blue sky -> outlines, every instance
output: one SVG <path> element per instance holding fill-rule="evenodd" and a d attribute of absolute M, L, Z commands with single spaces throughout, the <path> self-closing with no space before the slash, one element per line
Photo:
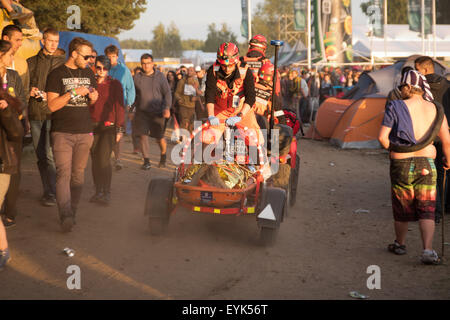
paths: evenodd
<path fill-rule="evenodd" d="M 141 40 L 152 40 L 152 29 L 161 22 L 167 27 L 173 21 L 177 26 L 180 31 L 182 39 L 197 39 L 206 40 L 207 32 L 207 26 L 213 22 L 220 26 L 224 21 L 238 37 L 239 41 L 245 40 L 240 35 L 241 7 L 241 0 L 147 0 L 147 11 L 141 15 L 140 19 L 135 21 L 135 27 L 131 30 L 123 32 L 119 36 L 120 40 L 131 38 Z M 352 0 L 352 5 L 354 24 L 362 24 L 366 23 L 366 19 L 360 11 L 359 5 L 363 0 Z M 265 0 L 251 0 L 252 7 L 255 8 L 258 3 L 263 3 Z"/>

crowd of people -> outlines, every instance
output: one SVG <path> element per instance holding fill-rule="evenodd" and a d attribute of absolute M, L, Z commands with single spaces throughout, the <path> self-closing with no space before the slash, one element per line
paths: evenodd
<path fill-rule="evenodd" d="M 148 53 L 141 55 L 141 66 L 130 71 L 126 65 L 119 61 L 119 48 L 113 45 L 107 46 L 99 56 L 92 43 L 78 36 L 70 42 L 67 54 L 59 47 L 59 32 L 51 27 L 43 31 L 42 48 L 37 54 L 24 61 L 15 54 L 22 44 L 23 31 L 16 24 L 3 28 L 0 43 L 0 130 L 0 204 L 2 208 L 2 218 L 0 222 L 0 269 L 10 259 L 5 229 L 16 225 L 17 201 L 21 177 L 20 168 L 23 136 L 27 131 L 31 134 L 42 184 L 41 205 L 58 207 L 60 225 L 64 233 L 72 231 L 84 183 L 85 170 L 90 155 L 92 162 L 92 173 L 95 191 L 89 202 L 106 205 L 111 203 L 112 164 L 111 159 L 113 152 L 115 170 L 122 170 L 121 153 L 121 142 L 125 133 L 132 137 L 134 152 L 143 154 L 142 170 L 151 169 L 149 136 L 156 139 L 160 153 L 159 167 L 166 167 L 167 156 L 166 129 L 171 118 L 174 127 L 192 132 L 195 119 L 207 122 L 222 134 L 226 125 L 258 132 L 270 122 L 289 124 L 287 112 L 292 112 L 297 120 L 305 123 L 312 122 L 321 101 L 330 96 L 338 96 L 357 84 L 362 69 L 324 67 L 320 70 L 313 70 L 283 67 L 279 69 L 278 81 L 274 83 L 275 67 L 266 56 L 267 40 L 260 34 L 252 38 L 246 55 L 240 55 L 237 46 L 230 42 L 223 42 L 218 49 L 216 62 L 207 69 L 182 66 L 176 70 L 163 71 L 156 66 L 152 55 Z M 416 62 L 416 70 L 405 70 L 401 87 L 392 93 L 393 98 L 384 121 L 380 141 L 387 148 L 401 140 L 396 107 L 404 98 L 410 111 L 414 129 L 419 120 L 421 131 L 413 131 L 411 136 L 419 139 L 409 141 L 414 144 L 427 132 L 428 120 L 435 114 L 421 109 L 433 98 L 426 76 L 430 83 L 445 83 L 433 76 L 432 64 L 425 58 Z M 405 222 L 420 218 L 424 237 L 424 262 L 434 263 L 438 258 L 430 246 L 435 224 L 428 221 L 434 218 L 435 200 L 424 197 L 419 201 L 425 201 L 421 215 L 415 214 L 415 208 L 404 206 L 402 195 L 398 193 L 393 202 L 397 239 L 388 249 L 397 254 L 404 254 Z M 427 191 L 436 186 L 433 151 L 423 153 L 411 151 L 407 158 L 391 153 L 392 161 L 403 171 L 406 159 L 431 174 L 424 183 Z M 450 138 L 445 120 L 439 135 L 442 141 L 438 154 L 450 157 Z M 434 96 L 446 104 L 447 95 L 434 88 Z M 449 164 L 441 156 L 440 171 L 441 178 Z M 211 138 L 204 134 L 202 143 L 214 143 L 217 135 Z M 401 186 L 401 178 L 391 176 L 394 186 Z M 419 164 L 414 157 L 426 157 Z M 420 112 L 425 112 L 426 116 L 421 119 Z M 179 134 L 179 142 L 186 138 Z"/>

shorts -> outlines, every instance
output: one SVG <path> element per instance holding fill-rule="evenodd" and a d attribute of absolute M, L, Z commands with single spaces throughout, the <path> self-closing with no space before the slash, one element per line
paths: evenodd
<path fill-rule="evenodd" d="M 427 219 L 434 220 L 436 201 L 436 180 L 437 174 L 434 159 L 423 157 L 413 157 L 404 159 L 391 159 L 390 166 L 392 204 L 394 220 L 403 222 L 414 221 L 421 219 Z"/>
<path fill-rule="evenodd" d="M 137 136 L 148 135 L 159 140 L 163 138 L 165 133 L 166 124 L 166 120 L 161 114 L 155 113 L 149 113 L 138 110 L 135 114 L 135 135 Z"/>

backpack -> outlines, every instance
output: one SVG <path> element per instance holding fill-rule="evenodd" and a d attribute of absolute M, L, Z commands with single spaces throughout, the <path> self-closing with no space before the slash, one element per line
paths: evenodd
<path fill-rule="evenodd" d="M 295 112 L 292 111 L 287 109 L 283 109 L 286 121 L 286 125 L 287 125 L 292 128 L 293 132 L 294 137 L 300 129 L 300 123 Z"/>

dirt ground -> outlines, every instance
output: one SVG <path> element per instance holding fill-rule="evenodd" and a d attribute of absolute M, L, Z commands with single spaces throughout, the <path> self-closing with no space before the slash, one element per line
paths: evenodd
<path fill-rule="evenodd" d="M 21 195 L 16 227 L 7 230 L 12 260 L 0 275 L 0 299 L 296 299 L 351 299 L 348 292 L 355 291 L 368 295 L 372 299 L 450 299 L 450 268 L 448 264 L 437 266 L 423 266 L 419 260 L 421 249 L 420 232 L 416 223 L 411 224 L 407 240 L 408 255 L 396 256 L 386 250 L 386 245 L 394 240 L 393 221 L 391 212 L 387 153 L 380 150 L 339 150 L 328 143 L 301 139 L 300 143 L 301 163 L 297 205 L 290 209 L 288 218 L 282 223 L 276 244 L 268 249 L 257 245 L 258 230 L 254 215 L 247 217 L 196 215 L 181 210 L 172 217 L 167 235 L 155 237 L 150 235 L 144 211 L 144 204 L 147 186 L 152 177 L 171 174 L 175 166 L 169 165 L 167 169 L 155 168 L 160 155 L 153 141 L 152 170 L 141 171 L 141 159 L 132 153 L 129 138 L 125 137 L 124 158 L 125 168 L 113 174 L 111 207 L 105 207 L 87 202 L 93 192 L 90 163 L 86 171 L 86 180 L 75 228 L 70 234 L 63 234 L 58 223 L 56 208 L 44 208 L 38 203 L 42 188 L 33 152 L 27 152 L 23 161 Z M 78 265 L 81 271 L 81 290 L 69 290 L 65 284 L 70 275 L 65 272 L 69 265 Z M 367 268 L 372 265 L 380 266 L 381 289 L 369 290 L 366 285 L 368 277 Z M 434 243 L 436 251 L 441 252 L 441 225 L 437 225 Z M 75 256 L 70 258 L 61 253 L 66 246 L 75 250 Z M 450 242 L 450 215 L 446 216 L 447 242 Z M 356 208 L 370 211 L 365 213 L 355 213 Z"/>

